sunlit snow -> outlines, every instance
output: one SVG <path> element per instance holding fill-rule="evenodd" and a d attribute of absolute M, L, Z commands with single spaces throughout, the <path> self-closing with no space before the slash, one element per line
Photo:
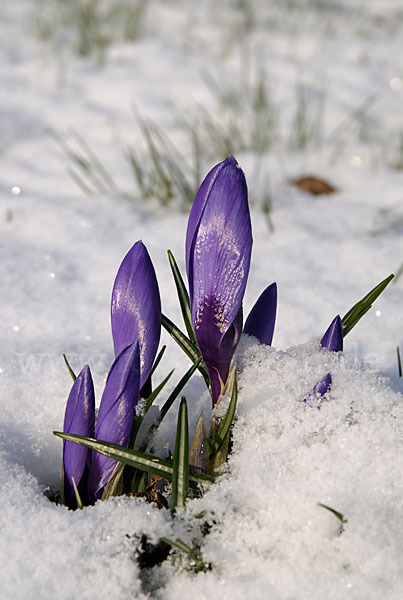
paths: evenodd
<path fill-rule="evenodd" d="M 403 277 L 396 278 L 346 339 L 344 354 L 319 349 L 319 339 L 337 313 L 343 316 L 359 298 L 403 264 L 403 158 L 399 138 L 402 134 L 402 14 L 395 2 L 231 2 L 149 1 L 138 40 L 113 39 L 102 57 L 78 56 L 68 35 L 55 21 L 52 39 L 38 39 L 38 12 L 63 3 L 52 0 L 20 0 L 0 8 L 1 97 L 0 294 L 0 597 L 16 599 L 67 599 L 246 600 L 401 599 L 403 595 L 403 391 L 395 347 L 403 348 Z M 182 121 L 193 111 L 209 110 L 225 132 L 228 120 L 220 111 L 219 99 L 206 84 L 209 74 L 219 82 L 218 92 L 235 83 L 242 91 L 265 70 L 277 129 L 272 148 L 260 154 L 241 145 L 234 153 L 245 171 L 250 193 L 254 246 L 244 306 L 245 316 L 268 283 L 278 282 L 278 311 L 272 349 L 245 335 L 235 355 L 239 372 L 239 402 L 231 456 L 222 476 L 198 499 L 191 500 L 176 518 L 139 498 L 117 497 L 75 513 L 47 499 L 58 486 L 62 444 L 51 432 L 61 429 L 71 381 L 62 357 L 64 352 L 77 373 L 87 362 L 92 369 L 98 406 L 113 355 L 110 327 L 110 298 L 114 278 L 125 253 L 140 238 L 146 245 L 156 269 L 165 314 L 180 324 L 180 312 L 165 250 L 171 249 L 183 273 L 187 212 L 159 206 L 155 199 L 142 202 L 124 153 L 128 146 L 135 147 L 145 163 L 150 160 L 132 108 L 157 123 L 191 164 L 190 138 L 185 135 Z M 73 129 L 80 134 L 111 173 L 118 188 L 85 195 L 69 175 L 71 164 L 55 138 L 71 139 Z M 153 569 L 141 570 L 137 560 L 143 534 L 154 544 L 163 536 L 198 545 L 211 570 L 194 574 L 180 552 Z M 318 99 L 323 92 L 325 143 L 298 151 L 295 100 L 301 83 Z M 164 333 L 168 348 L 153 380 L 159 382 L 175 367 L 162 403 L 190 364 Z M 186 386 L 191 434 L 202 409 L 207 423 L 212 408 L 202 379 L 198 374 Z M 330 181 L 337 189 L 335 194 L 313 197 L 289 183 L 307 172 Z M 171 409 L 153 440 L 155 453 L 165 457 L 174 444 L 177 409 Z M 307 406 L 302 399 L 328 371 L 334 383 L 318 409 Z M 264 194 L 270 195 L 272 229 L 262 209 Z M 202 165 L 201 175 L 226 156 L 219 155 Z M 329 506 L 343 515 L 344 523 L 318 504 Z M 156 406 L 147 417 L 156 418 Z"/>

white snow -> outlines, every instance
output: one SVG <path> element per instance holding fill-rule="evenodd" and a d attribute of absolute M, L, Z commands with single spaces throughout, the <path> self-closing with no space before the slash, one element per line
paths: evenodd
<path fill-rule="evenodd" d="M 347 338 L 343 355 L 318 349 L 318 340 L 336 314 L 343 316 L 356 301 L 403 263 L 403 173 L 399 137 L 402 133 L 402 14 L 397 2 L 346 2 L 223 2 L 149 1 L 139 39 L 131 42 L 116 34 L 100 65 L 96 56 L 78 57 L 65 30 L 55 21 L 52 41 L 38 41 L 35 22 L 48 5 L 57 14 L 57 0 L 20 0 L 0 8 L 0 59 L 2 64 L 0 106 L 1 157 L 0 202 L 0 408 L 1 529 L 0 564 L 1 596 L 17 600 L 81 598 L 230 599 L 400 599 L 403 594 L 403 425 L 402 380 L 398 377 L 396 345 L 403 347 L 402 278 L 392 283 Z M 272 149 L 258 157 L 247 142 L 234 153 L 245 171 L 251 196 L 254 248 L 244 307 L 246 315 L 265 286 L 277 280 L 279 301 L 273 349 L 245 337 L 237 353 L 240 390 L 232 453 L 226 471 L 201 499 L 191 500 L 176 518 L 139 499 L 119 497 L 75 513 L 48 500 L 44 490 L 57 487 L 62 445 L 51 433 L 60 429 L 71 381 L 61 357 L 64 351 L 76 371 L 89 362 L 99 401 L 113 354 L 109 317 L 110 292 L 119 263 L 136 240 L 143 239 L 156 267 L 165 314 L 180 323 L 180 313 L 165 251 L 170 247 L 183 271 L 187 213 L 141 200 L 122 150 L 130 143 L 146 163 L 149 159 L 131 107 L 156 121 L 191 164 L 190 140 L 177 114 L 193 115 L 205 108 L 225 130 L 231 115 L 203 80 L 208 70 L 222 89 L 245 93 L 262 68 L 266 72 L 277 133 Z M 84 195 L 67 173 L 71 163 L 55 141 L 54 132 L 75 145 L 72 128 L 79 132 L 109 170 L 120 192 Z M 141 572 L 135 557 L 143 533 L 156 543 L 161 536 L 201 544 L 202 557 L 213 569 L 196 574 L 188 570 L 187 558 L 175 553 L 160 566 Z M 324 97 L 324 144 L 295 150 L 297 85 L 302 84 L 314 94 L 309 99 Z M 207 422 L 211 410 L 202 378 L 195 376 L 186 387 L 192 431 L 202 408 Z M 164 334 L 168 349 L 155 377 L 159 380 L 175 367 L 162 402 L 189 365 Z M 330 181 L 339 189 L 335 195 L 314 197 L 292 186 L 289 180 L 311 173 Z M 300 400 L 330 370 L 334 385 L 319 410 L 305 406 Z M 154 440 L 154 451 L 163 455 L 174 444 L 176 413 L 171 409 Z M 245 108 L 235 113 L 247 141 L 253 124 Z M 271 195 L 273 232 L 260 207 L 264 193 Z M 202 174 L 225 156 L 211 154 L 203 157 Z M 340 531 L 341 523 L 318 502 L 336 509 L 348 520 Z M 200 534 L 204 522 L 211 526 L 208 536 Z"/>

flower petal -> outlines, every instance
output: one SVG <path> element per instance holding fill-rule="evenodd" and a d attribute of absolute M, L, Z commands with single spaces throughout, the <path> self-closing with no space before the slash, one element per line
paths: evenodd
<path fill-rule="evenodd" d="M 221 393 L 221 388 L 226 382 L 228 377 L 231 361 L 242 334 L 243 316 L 242 305 L 234 321 L 229 328 L 220 342 L 215 348 L 209 345 L 204 338 L 204 344 L 206 348 L 204 355 L 204 359 L 208 368 L 211 385 L 213 406 L 215 405 Z M 213 349 L 212 353 L 209 348 Z"/>
<path fill-rule="evenodd" d="M 239 321 L 242 316 L 241 307 L 249 271 L 252 241 L 251 226 L 245 177 L 234 158 L 231 156 L 215 167 L 204 180 L 196 197 L 189 221 L 186 244 L 187 256 L 187 266 L 191 304 L 192 322 L 199 347 L 210 373 L 213 388 L 218 388 L 219 375 L 224 383 L 228 373 L 230 362 L 240 336 L 241 327 Z"/>
<path fill-rule="evenodd" d="M 277 305 L 277 287 L 276 283 L 272 283 L 262 292 L 249 314 L 244 327 L 244 333 L 254 336 L 263 344 L 271 346 L 275 324 Z"/>
<path fill-rule="evenodd" d="M 66 433 L 70 433 L 92 437 L 94 433 L 95 413 L 95 404 L 94 387 L 90 369 L 87 364 L 77 377 L 70 392 L 66 406 L 63 430 Z M 74 498 L 74 490 L 72 481 L 73 477 L 78 487 L 84 472 L 84 470 L 89 461 L 90 454 L 88 449 L 71 442 L 63 441 L 63 465 L 65 480 L 65 495 L 67 503 L 70 504 L 69 499 Z"/>
<path fill-rule="evenodd" d="M 124 446 L 128 444 L 135 414 L 135 408 L 139 400 L 140 360 L 139 345 L 136 341 L 122 351 L 115 360 L 110 370 L 106 383 L 99 410 L 95 434 L 95 438 Z M 93 501 L 101 497 L 103 489 L 111 476 L 117 462 L 94 451 L 89 476 L 89 487 L 90 497 Z"/>
<path fill-rule="evenodd" d="M 343 349 L 343 328 L 341 319 L 339 315 L 337 315 L 332 322 L 325 333 L 320 343 L 322 347 L 323 347 L 335 352 L 342 351 Z"/>
<path fill-rule="evenodd" d="M 161 329 L 161 304 L 159 290 L 154 268 L 146 248 L 142 242 L 138 240 L 128 252 L 119 268 L 115 281 L 112 294 L 111 313 L 112 332 L 116 357 L 130 344 L 138 340 L 140 351 L 140 367 L 141 377 L 140 386 L 142 387 L 148 378 L 159 344 Z"/>
<path fill-rule="evenodd" d="M 190 294 L 192 294 L 192 285 L 191 281 L 193 278 L 192 272 L 191 249 L 194 238 L 206 203 L 209 198 L 211 191 L 216 179 L 223 168 L 224 168 L 229 164 L 237 165 L 236 159 L 230 154 L 223 162 L 217 164 L 207 175 L 200 186 L 193 203 L 189 217 L 186 238 L 186 268 L 188 276 L 190 290 Z"/>
<path fill-rule="evenodd" d="M 321 401 L 321 397 L 325 395 L 330 389 L 332 384 L 332 378 L 330 373 L 327 373 L 314 387 L 304 400 L 304 402 L 310 406 L 319 408 Z"/>

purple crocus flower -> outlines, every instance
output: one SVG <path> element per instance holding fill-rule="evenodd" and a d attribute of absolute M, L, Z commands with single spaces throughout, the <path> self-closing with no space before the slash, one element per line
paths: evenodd
<path fill-rule="evenodd" d="M 140 389 L 145 383 L 150 373 L 159 344 L 161 329 L 161 303 L 158 285 L 153 265 L 147 250 L 142 241 L 137 241 L 126 255 L 119 268 L 113 287 L 111 307 L 111 319 L 115 358 L 129 345 L 137 340 L 139 344 L 140 358 Z"/>
<path fill-rule="evenodd" d="M 215 166 L 204 179 L 195 198 L 189 218 L 186 239 L 186 264 L 188 279 L 192 322 L 196 339 L 210 376 L 213 406 L 218 401 L 222 384 L 226 382 L 232 357 L 240 338 L 242 330 L 242 303 L 249 271 L 252 242 L 251 226 L 245 176 L 234 157 L 230 155 L 227 159 Z"/>
<path fill-rule="evenodd" d="M 341 319 L 339 315 L 337 315 L 332 322 L 326 331 L 320 343 L 322 347 L 326 348 L 329 350 L 336 352 L 343 350 L 343 328 Z"/>
<path fill-rule="evenodd" d="M 263 344 L 271 346 L 275 324 L 277 305 L 277 287 L 276 283 L 272 283 L 262 292 L 249 314 L 244 326 L 244 333 L 255 337 Z"/>
<path fill-rule="evenodd" d="M 137 341 L 124 348 L 112 364 L 106 383 L 99 410 L 95 434 L 95 438 L 101 440 L 124 446 L 128 445 L 135 412 L 135 408 L 139 400 L 140 368 L 140 358 L 139 345 Z M 116 461 L 94 451 L 89 476 L 89 490 L 90 500 L 94 501 L 102 496 L 103 489 L 112 475 L 116 465 Z"/>
<path fill-rule="evenodd" d="M 90 368 L 86 365 L 75 380 L 69 395 L 66 407 L 63 429 L 64 433 L 69 433 L 92 437 L 94 433 L 95 411 L 95 403 L 94 388 Z M 73 484 L 73 477 L 80 494 L 83 490 L 80 484 L 85 471 L 89 466 L 91 454 L 87 448 L 64 440 L 63 445 L 64 494 L 66 504 L 71 507 L 75 506 L 75 496 Z"/>

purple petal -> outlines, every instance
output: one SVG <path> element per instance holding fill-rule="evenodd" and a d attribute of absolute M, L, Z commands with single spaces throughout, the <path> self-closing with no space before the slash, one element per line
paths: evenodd
<path fill-rule="evenodd" d="M 86 365 L 82 370 L 75 381 L 70 392 L 66 406 L 63 430 L 64 432 L 92 437 L 94 433 L 95 411 L 95 400 L 93 382 L 89 367 Z M 63 466 L 65 477 L 65 492 L 66 500 L 75 496 L 72 481 L 73 476 L 78 487 L 84 472 L 85 467 L 89 461 L 90 454 L 88 449 L 75 443 L 63 441 Z"/>
<path fill-rule="evenodd" d="M 135 414 L 135 408 L 139 399 L 140 359 L 138 342 L 134 342 L 120 353 L 112 365 L 106 383 L 99 410 L 95 434 L 95 438 L 101 440 L 124 446 L 128 444 Z M 89 491 L 92 501 L 101 497 L 103 489 L 112 475 L 117 462 L 94 451 L 89 476 Z"/>
<path fill-rule="evenodd" d="M 141 374 L 140 387 L 144 385 L 151 370 L 159 344 L 161 329 L 161 304 L 159 290 L 154 268 L 146 248 L 142 242 L 138 240 L 128 252 L 119 268 L 115 281 L 112 294 L 111 313 L 112 332 L 114 344 L 115 356 L 119 355 L 123 349 L 138 340 L 140 351 L 140 370 Z"/>
<path fill-rule="evenodd" d="M 219 377 L 225 382 L 233 353 L 239 340 L 242 327 L 242 316 L 241 307 L 249 270 L 252 241 L 250 217 L 247 196 L 246 180 L 234 157 L 230 156 L 224 162 L 219 164 L 207 175 L 196 197 L 189 220 L 186 243 L 188 277 L 191 303 L 192 322 L 198 344 L 210 374 L 213 391 L 213 402 L 217 401 L 217 390 L 219 386 Z"/>
<path fill-rule="evenodd" d="M 332 351 L 338 352 L 343 350 L 343 330 L 341 318 L 338 314 L 332 322 L 325 333 L 320 343 L 322 347 L 326 348 Z"/>
<path fill-rule="evenodd" d="M 220 173 L 227 165 L 231 164 L 237 166 L 236 160 L 231 154 L 222 162 L 217 164 L 207 175 L 203 181 L 195 197 L 189 217 L 186 238 L 186 265 L 191 295 L 192 293 L 192 288 L 191 279 L 193 278 L 191 272 L 192 266 L 190 256 L 191 258 L 191 247 L 206 203 L 209 197 L 215 182 Z"/>
<path fill-rule="evenodd" d="M 213 407 L 220 396 L 222 384 L 225 384 L 228 377 L 231 360 L 241 337 L 243 320 L 242 304 L 235 319 L 221 340 L 218 345 L 214 346 L 214 337 L 212 340 L 213 343 L 206 343 L 205 337 L 203 343 L 205 350 L 203 357 L 208 368 L 212 391 Z M 206 333 L 208 333 L 209 328 L 206 328 Z"/>
<path fill-rule="evenodd" d="M 314 387 L 304 400 L 305 403 L 312 407 L 319 407 L 321 401 L 321 397 L 325 395 L 330 389 L 332 384 L 332 378 L 330 373 L 327 373 Z"/>
<path fill-rule="evenodd" d="M 271 283 L 262 293 L 253 307 L 245 323 L 244 329 L 244 333 L 254 336 L 263 344 L 271 346 L 275 324 L 277 305 L 277 287 L 276 283 Z"/>

